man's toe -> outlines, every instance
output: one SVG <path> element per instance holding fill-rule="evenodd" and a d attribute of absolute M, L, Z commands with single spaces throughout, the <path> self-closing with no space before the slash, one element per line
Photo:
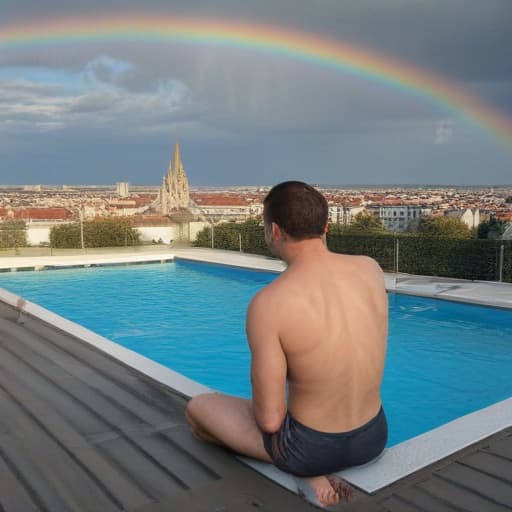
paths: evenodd
<path fill-rule="evenodd" d="M 334 475 L 328 475 L 326 478 L 334 492 L 338 495 L 338 501 L 342 499 L 349 502 L 354 495 L 354 488 L 338 476 Z"/>

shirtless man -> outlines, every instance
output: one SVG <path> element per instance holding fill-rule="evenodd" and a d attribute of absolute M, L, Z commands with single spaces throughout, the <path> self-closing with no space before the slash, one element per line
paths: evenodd
<path fill-rule="evenodd" d="M 299 490 L 310 490 L 309 500 L 321 505 L 333 505 L 342 498 L 342 488 L 332 473 L 351 466 L 365 463 L 377 457 L 383 451 L 387 438 L 387 425 L 381 402 L 380 392 L 386 349 L 388 306 L 382 271 L 376 262 L 368 257 L 333 254 L 326 248 L 325 237 L 327 230 L 328 208 L 325 198 L 313 188 L 301 182 L 285 182 L 274 187 L 264 200 L 265 239 L 272 253 L 284 260 L 289 265 L 281 275 L 255 295 L 248 307 L 246 329 L 251 352 L 252 401 L 216 393 L 196 396 L 187 405 L 186 416 L 194 433 L 201 439 L 226 446 L 241 454 L 275 464 L 279 468 L 300 477 Z"/>

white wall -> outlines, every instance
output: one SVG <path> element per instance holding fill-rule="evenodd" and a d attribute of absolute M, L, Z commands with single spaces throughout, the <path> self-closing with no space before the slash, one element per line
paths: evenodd
<path fill-rule="evenodd" d="M 480 211 L 481 210 L 477 209 L 476 210 L 474 213 L 474 227 L 478 227 L 478 226 L 480 223 Z"/>
<path fill-rule="evenodd" d="M 27 238 L 27 242 L 29 245 L 38 246 L 42 243 L 49 243 L 50 239 L 50 226 L 36 226 L 28 225 L 26 230 Z"/>
<path fill-rule="evenodd" d="M 209 228 L 210 224 L 207 222 L 191 222 L 190 225 L 190 241 L 195 241 L 197 237 L 198 232 L 202 230 L 203 228 L 208 226 Z"/>
<path fill-rule="evenodd" d="M 476 227 L 479 225 L 480 221 L 480 213 L 478 208 L 474 211 L 468 208 L 463 214 L 460 219 L 470 228 Z"/>
<path fill-rule="evenodd" d="M 139 232 L 141 236 L 141 241 L 146 242 L 159 241 L 157 240 L 162 239 L 163 243 L 168 244 L 172 241 L 177 239 L 178 235 L 178 227 L 173 225 L 174 226 L 163 226 L 159 227 L 145 226 L 136 228 Z"/>

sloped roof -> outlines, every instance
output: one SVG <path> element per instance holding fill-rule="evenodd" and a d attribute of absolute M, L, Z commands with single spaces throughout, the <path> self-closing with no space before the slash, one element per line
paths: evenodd
<path fill-rule="evenodd" d="M 11 217 L 15 219 L 26 220 L 66 220 L 72 218 L 73 214 L 69 209 L 61 207 L 47 208 L 16 208 L 10 209 L 4 208 L 0 208 L 0 217 L 5 217 L 3 218 Z"/>

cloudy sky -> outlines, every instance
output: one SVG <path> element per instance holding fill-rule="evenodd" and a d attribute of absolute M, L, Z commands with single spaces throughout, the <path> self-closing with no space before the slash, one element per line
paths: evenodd
<path fill-rule="evenodd" d="M 140 38 L 111 41 L 94 38 L 80 42 L 46 43 L 23 45 L 2 44 L 1 33 L 33 23 L 44 25 L 59 19 L 102 19 L 136 13 L 168 19 L 177 16 L 197 20 L 214 19 L 234 23 L 270 25 L 277 30 L 291 30 L 385 55 L 453 82 L 497 112 L 512 117 L 512 4 L 508 0 L 147 0 L 2 0 L 0 4 L 0 184 L 109 184 L 120 180 L 138 184 L 158 184 L 166 171 L 175 139 L 179 137 L 185 167 L 192 185 L 269 184 L 293 178 L 320 184 L 488 184 L 512 184 L 512 144 L 506 145 L 495 134 L 466 119 L 461 112 L 377 80 L 351 75 L 313 62 L 237 46 L 223 47 L 210 43 L 150 42 Z"/>

